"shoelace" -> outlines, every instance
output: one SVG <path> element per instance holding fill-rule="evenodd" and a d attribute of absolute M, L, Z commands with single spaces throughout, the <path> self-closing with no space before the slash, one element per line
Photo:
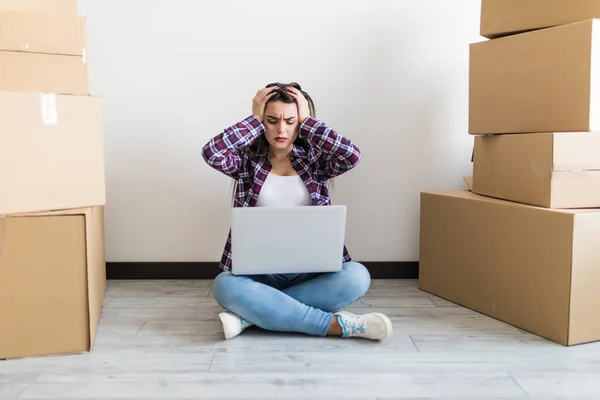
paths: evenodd
<path fill-rule="evenodd" d="M 353 335 L 360 334 L 366 334 L 366 328 L 364 323 L 360 322 L 360 318 L 358 317 L 349 318 L 347 321 L 344 316 L 340 315 L 339 318 L 340 325 L 342 326 L 343 332 L 343 336 Z"/>

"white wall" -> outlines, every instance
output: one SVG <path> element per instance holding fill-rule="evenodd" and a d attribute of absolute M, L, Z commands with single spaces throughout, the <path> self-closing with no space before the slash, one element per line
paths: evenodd
<path fill-rule="evenodd" d="M 350 138 L 362 149 L 363 157 L 360 166 L 337 180 L 332 201 L 349 205 L 347 244 L 355 259 L 363 261 L 418 261 L 419 193 L 424 190 L 463 188 L 462 176 L 470 174 L 472 141 L 467 132 L 468 104 L 468 43 L 483 40 L 478 34 L 480 5 L 478 0 L 311 0 L 307 1 L 243 0 L 200 1 L 194 0 L 79 0 L 79 12 L 88 18 L 88 58 L 92 93 L 104 97 L 107 182 L 106 235 L 108 261 L 218 261 L 228 229 L 231 180 L 208 167 L 201 158 L 201 147 L 212 136 L 250 114 L 252 97 L 259 88 L 272 81 L 298 81 L 315 101 L 319 118 Z"/>

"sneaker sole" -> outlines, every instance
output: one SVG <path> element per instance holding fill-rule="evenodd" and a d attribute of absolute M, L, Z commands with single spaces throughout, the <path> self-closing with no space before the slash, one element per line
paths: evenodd
<path fill-rule="evenodd" d="M 233 317 L 224 312 L 218 314 L 218 316 L 223 326 L 224 335 L 226 340 L 232 339 L 242 333 L 241 332 L 241 331 L 236 333 L 236 332 L 226 328 L 235 322 Z"/>
<path fill-rule="evenodd" d="M 381 340 L 385 339 L 391 335 L 393 331 L 393 326 L 391 320 L 385 315 L 381 313 L 374 313 L 372 314 L 380 318 L 384 323 L 386 330 L 385 328 L 385 333 Z"/>

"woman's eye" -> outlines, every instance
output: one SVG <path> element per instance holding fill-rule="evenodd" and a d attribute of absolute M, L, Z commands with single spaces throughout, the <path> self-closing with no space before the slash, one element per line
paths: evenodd
<path fill-rule="evenodd" d="M 292 121 L 287 121 L 288 126 L 289 125 L 292 125 L 296 122 Z"/>

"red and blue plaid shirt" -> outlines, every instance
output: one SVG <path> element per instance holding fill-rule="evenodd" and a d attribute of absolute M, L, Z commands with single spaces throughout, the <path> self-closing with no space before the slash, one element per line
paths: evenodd
<path fill-rule="evenodd" d="M 309 191 L 313 206 L 326 206 L 331 204 L 327 181 L 348 171 L 357 165 L 361 156 L 360 150 L 347 138 L 339 134 L 314 117 L 309 117 L 300 125 L 299 137 L 305 140 L 308 145 L 308 151 L 294 144 L 291 157 L 292 166 L 301 178 Z M 271 165 L 267 157 L 257 155 L 245 150 L 247 146 L 265 132 L 264 124 L 253 115 L 224 130 L 224 132 L 211 139 L 203 148 L 203 158 L 210 166 L 237 181 L 233 207 L 255 207 L 259 193 L 271 169 Z M 225 245 L 220 264 L 220 268 L 224 271 L 231 270 L 231 230 Z M 342 256 L 342 262 L 352 261 L 345 245 Z"/>

